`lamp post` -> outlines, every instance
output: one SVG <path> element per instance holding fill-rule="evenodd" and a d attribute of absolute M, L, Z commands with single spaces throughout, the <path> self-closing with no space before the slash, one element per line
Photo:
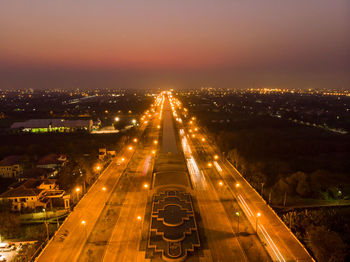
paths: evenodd
<path fill-rule="evenodd" d="M 256 232 L 258 235 L 258 220 L 261 215 L 262 214 L 258 212 L 256 216 Z"/>
<path fill-rule="evenodd" d="M 84 232 L 86 240 L 87 240 L 87 236 L 86 225 L 86 221 L 84 220 L 82 220 L 81 223 L 84 228 Z"/>
<path fill-rule="evenodd" d="M 47 241 L 49 238 L 49 231 L 48 227 L 47 216 L 46 210 L 44 207 L 43 210 L 44 214 L 45 212 L 44 223 L 46 227 L 46 231 Z"/>
<path fill-rule="evenodd" d="M 79 197 L 80 187 L 78 187 L 75 189 L 77 198 L 77 203 L 79 201 Z"/>
<path fill-rule="evenodd" d="M 237 217 L 237 236 L 239 236 L 239 221 L 240 213 L 238 210 L 235 214 Z"/>

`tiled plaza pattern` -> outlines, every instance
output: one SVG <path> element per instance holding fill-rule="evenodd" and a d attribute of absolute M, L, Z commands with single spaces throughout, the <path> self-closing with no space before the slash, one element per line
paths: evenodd
<path fill-rule="evenodd" d="M 158 253 L 161 253 L 162 259 L 166 261 L 184 261 L 189 252 L 195 252 L 195 247 L 199 248 L 200 244 L 191 196 L 187 193 L 179 191 L 164 191 L 153 195 L 151 220 L 148 247 Z"/>

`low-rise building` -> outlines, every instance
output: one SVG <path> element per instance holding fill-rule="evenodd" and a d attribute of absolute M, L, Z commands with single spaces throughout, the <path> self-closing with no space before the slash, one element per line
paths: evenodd
<path fill-rule="evenodd" d="M 64 166 L 67 161 L 67 159 L 66 155 L 60 154 L 49 154 L 44 156 L 39 159 L 36 166 L 39 168 L 43 168 L 52 169 L 56 170 L 63 166 Z"/>
<path fill-rule="evenodd" d="M 31 119 L 21 122 L 15 122 L 11 125 L 11 129 L 16 129 L 25 132 L 31 132 L 35 133 L 42 132 L 72 132 L 82 130 L 86 131 L 91 132 L 93 125 L 93 121 L 90 119 L 77 120 L 57 119 Z"/>
<path fill-rule="evenodd" d="M 22 181 L 30 179 L 47 179 L 51 178 L 52 179 L 57 177 L 58 173 L 58 171 L 54 169 L 38 167 L 34 167 L 34 168 L 27 169 L 23 171 L 23 174 L 19 175 L 18 178 L 19 181 Z"/>
<path fill-rule="evenodd" d="M 60 198 L 64 199 L 64 206 L 69 209 L 69 197 L 65 197 L 65 191 L 59 189 L 55 179 L 30 179 L 26 181 L 18 184 L 8 190 L 0 195 L 0 200 L 10 202 L 12 212 L 13 211 L 21 211 L 24 209 L 36 210 L 37 209 L 47 208 L 48 205 L 52 203 L 51 200 L 54 198 Z"/>
<path fill-rule="evenodd" d="M 13 156 L 8 156 L 1 160 L 0 163 L 0 176 L 3 177 L 11 178 L 15 178 L 22 174 L 23 173 L 23 169 L 22 162 L 23 157 L 21 156 L 11 155 Z"/>

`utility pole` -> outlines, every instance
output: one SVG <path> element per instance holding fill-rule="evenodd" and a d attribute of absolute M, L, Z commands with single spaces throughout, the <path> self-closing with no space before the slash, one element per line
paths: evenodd
<path fill-rule="evenodd" d="M 287 193 L 285 190 L 284 198 L 283 205 L 286 206 L 286 203 Z"/>

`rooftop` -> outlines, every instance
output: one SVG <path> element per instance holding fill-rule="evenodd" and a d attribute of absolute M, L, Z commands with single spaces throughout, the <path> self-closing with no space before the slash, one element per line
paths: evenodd
<path fill-rule="evenodd" d="M 9 166 L 17 164 L 19 164 L 23 158 L 22 156 L 15 155 L 11 155 L 6 157 L 0 161 L 0 166 Z"/>
<path fill-rule="evenodd" d="M 78 128 L 84 127 L 88 127 L 92 124 L 92 120 L 75 120 L 55 119 L 31 119 L 21 122 L 14 122 L 11 126 L 11 128 L 47 128 L 50 126 L 53 128 L 57 127 Z"/>

